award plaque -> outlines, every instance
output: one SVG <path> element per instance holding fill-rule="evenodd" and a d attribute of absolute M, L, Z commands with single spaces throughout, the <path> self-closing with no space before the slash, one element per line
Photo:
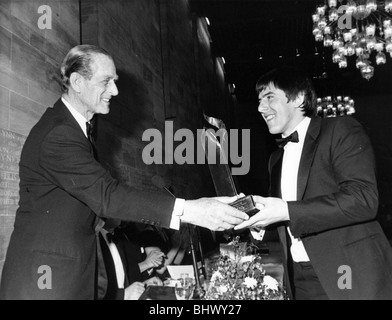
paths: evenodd
<path fill-rule="evenodd" d="M 228 150 L 227 131 L 225 126 L 222 120 L 204 115 L 205 121 L 213 128 L 208 128 L 205 126 L 201 136 L 202 144 L 216 192 L 218 196 L 236 196 L 237 200 L 229 204 L 251 216 L 259 211 L 256 207 L 253 197 L 250 195 L 243 197 L 239 196 L 230 168 L 225 150 Z M 218 129 L 218 133 L 214 130 Z"/>

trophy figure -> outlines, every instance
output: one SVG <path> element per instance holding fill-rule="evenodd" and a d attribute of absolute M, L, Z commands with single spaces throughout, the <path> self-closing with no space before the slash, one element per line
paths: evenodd
<path fill-rule="evenodd" d="M 218 129 L 218 133 L 210 128 L 204 127 L 201 137 L 202 141 L 202 145 L 205 153 L 217 196 L 236 196 L 237 200 L 229 204 L 251 216 L 259 211 L 256 207 L 253 197 L 250 195 L 242 197 L 239 196 L 228 162 L 228 158 L 224 150 L 228 150 L 227 131 L 225 125 L 222 120 L 204 115 L 204 117 L 207 123 L 214 128 Z"/>

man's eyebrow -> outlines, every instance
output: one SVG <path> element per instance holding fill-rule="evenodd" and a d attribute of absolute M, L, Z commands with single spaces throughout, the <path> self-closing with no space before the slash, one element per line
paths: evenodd
<path fill-rule="evenodd" d="M 108 75 L 106 76 L 104 76 L 104 80 L 109 80 L 114 79 L 112 80 L 116 81 L 120 78 L 119 77 L 118 75 L 114 76 Z"/>
<path fill-rule="evenodd" d="M 270 91 L 262 95 L 262 98 L 266 97 L 267 95 L 274 94 L 274 92 Z"/>

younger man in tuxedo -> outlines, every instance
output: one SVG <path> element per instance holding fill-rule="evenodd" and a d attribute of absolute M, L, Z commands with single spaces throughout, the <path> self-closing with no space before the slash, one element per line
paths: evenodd
<path fill-rule="evenodd" d="M 273 224 L 277 226 L 285 257 L 285 284 L 291 297 L 295 299 L 392 299 L 392 250 L 376 218 L 378 203 L 378 194 L 373 151 L 368 137 L 360 124 L 351 117 L 328 118 L 324 119 L 314 117 L 315 111 L 315 93 L 310 78 L 300 69 L 284 67 L 272 71 L 259 79 L 256 86 L 259 102 L 258 109 L 266 123 L 271 134 L 281 134 L 280 148 L 271 155 L 269 167 L 271 181 L 270 188 L 270 198 L 254 197 L 260 212 L 236 228 L 259 226 L 265 227 Z"/>

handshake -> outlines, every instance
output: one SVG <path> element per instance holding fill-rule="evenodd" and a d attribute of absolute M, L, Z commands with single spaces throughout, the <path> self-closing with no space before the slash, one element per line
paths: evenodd
<path fill-rule="evenodd" d="M 195 200 L 189 200 L 185 201 L 183 214 L 180 221 L 207 228 L 213 231 L 222 231 L 232 229 L 236 230 L 253 227 L 265 227 L 273 223 L 289 220 L 288 207 L 286 202 L 278 198 L 266 198 L 259 196 L 246 196 L 241 193 L 240 198 L 236 197 L 226 197 L 202 198 Z"/>
<path fill-rule="evenodd" d="M 256 206 L 252 195 L 247 195 L 249 196 L 243 196 L 239 198 L 233 202 L 229 203 L 229 205 L 239 210 L 244 212 L 250 217 L 260 211 Z"/>

